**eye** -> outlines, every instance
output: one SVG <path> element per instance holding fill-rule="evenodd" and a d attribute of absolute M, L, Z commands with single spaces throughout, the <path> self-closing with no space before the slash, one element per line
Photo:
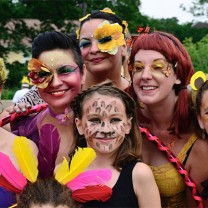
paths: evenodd
<path fill-rule="evenodd" d="M 119 118 L 112 118 L 110 122 L 112 123 L 116 123 L 121 121 L 121 119 Z"/>
<path fill-rule="evenodd" d="M 165 67 L 164 64 L 157 63 L 159 64 L 155 63 L 157 64 L 152 64 L 151 67 L 151 69 L 158 70 L 160 70 L 164 68 Z"/>
<path fill-rule="evenodd" d="M 60 74 L 67 74 L 75 71 L 78 67 L 76 66 L 66 65 L 64 66 L 63 66 L 57 69 L 57 73 Z"/>
<path fill-rule="evenodd" d="M 99 43 L 103 44 L 112 40 L 112 37 L 111 36 L 107 36 L 103 38 L 98 40 Z"/>
<path fill-rule="evenodd" d="M 137 64 L 134 64 L 133 72 L 135 73 L 136 72 L 140 72 L 145 68 L 144 64 L 139 63 L 135 63 Z"/>
<path fill-rule="evenodd" d="M 38 77 L 40 77 L 41 78 L 50 76 L 52 73 L 51 72 L 47 72 L 42 70 L 38 72 L 37 73 Z"/>
<path fill-rule="evenodd" d="M 80 49 L 89 47 L 91 44 L 92 43 L 88 40 L 84 40 L 86 41 L 80 41 L 79 48 L 80 46 Z"/>
<path fill-rule="evenodd" d="M 92 118 L 87 121 L 89 121 L 93 123 L 101 123 L 100 119 L 98 118 Z"/>

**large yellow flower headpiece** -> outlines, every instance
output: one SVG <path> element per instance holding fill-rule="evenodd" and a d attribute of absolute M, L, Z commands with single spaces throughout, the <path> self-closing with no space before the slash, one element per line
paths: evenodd
<path fill-rule="evenodd" d="M 194 76 L 193 74 L 190 80 L 190 85 L 192 89 L 191 94 L 192 98 L 192 102 L 193 102 L 195 108 L 196 102 L 196 100 L 198 92 L 203 85 L 208 79 L 208 75 L 207 75 L 202 71 L 196 71 L 198 72 L 194 73 Z"/>
<path fill-rule="evenodd" d="M 106 21 L 102 22 L 94 32 L 94 38 L 98 40 L 98 49 L 99 47 L 100 51 L 110 53 L 108 54 L 114 55 L 117 53 L 118 49 L 118 47 L 123 45 L 125 44 L 124 35 L 122 32 L 122 26 L 117 23 L 110 24 L 110 22 L 105 20 Z"/>

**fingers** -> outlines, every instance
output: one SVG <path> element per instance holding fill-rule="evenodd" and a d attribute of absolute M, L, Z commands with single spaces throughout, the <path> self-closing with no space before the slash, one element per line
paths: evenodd
<path fill-rule="evenodd" d="M 30 104 L 22 103 L 16 103 L 14 107 L 13 106 L 13 111 L 9 113 L 15 113 L 13 112 L 19 113 L 26 112 L 28 108 L 29 110 L 31 107 L 31 105 Z"/>

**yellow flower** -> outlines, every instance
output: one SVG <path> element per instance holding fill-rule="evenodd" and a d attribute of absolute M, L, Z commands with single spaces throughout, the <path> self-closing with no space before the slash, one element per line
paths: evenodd
<path fill-rule="evenodd" d="M 80 37 L 80 29 L 77 29 L 76 32 L 76 38 L 79 39 Z"/>
<path fill-rule="evenodd" d="M 92 14 L 88 14 L 78 20 L 81 22 L 84 21 L 87 17 L 91 15 Z"/>
<path fill-rule="evenodd" d="M 125 24 L 125 31 L 124 32 L 125 34 L 128 33 L 128 25 L 127 21 L 123 20 L 122 23 L 124 26 Z"/>
<path fill-rule="evenodd" d="M 110 24 L 110 22 L 108 21 L 104 21 L 104 22 L 100 24 L 96 30 L 94 32 L 94 36 L 98 41 L 98 47 L 102 52 L 106 52 L 110 54 L 114 55 L 117 53 L 119 45 L 120 46 L 121 46 L 125 44 L 124 38 L 124 34 L 122 32 L 122 28 L 118 23 Z"/>
<path fill-rule="evenodd" d="M 103 8 L 105 9 L 99 11 L 112 14 L 116 14 L 109 8 Z"/>

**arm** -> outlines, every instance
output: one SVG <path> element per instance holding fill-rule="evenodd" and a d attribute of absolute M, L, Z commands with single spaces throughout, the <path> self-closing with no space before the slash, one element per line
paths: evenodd
<path fill-rule="evenodd" d="M 208 167 L 207 162 L 208 144 L 208 140 L 197 139 L 197 140 L 194 145 L 188 158 L 186 165 L 187 170 L 189 170 L 190 176 L 196 185 L 197 189 L 199 192 L 201 194 L 203 190 L 203 186 L 200 183 L 208 179 Z M 207 199 L 204 203 L 205 207 L 207 207 L 208 205 L 208 201 Z"/>
<path fill-rule="evenodd" d="M 136 195 L 137 195 L 138 202 L 138 206 L 141 208 L 147 208 L 152 207 L 157 208 L 161 208 L 161 203 L 160 198 L 159 191 L 157 186 L 152 172 L 150 168 L 150 167 L 143 163 L 140 162 L 136 164 L 133 170 L 133 183 Z"/>

